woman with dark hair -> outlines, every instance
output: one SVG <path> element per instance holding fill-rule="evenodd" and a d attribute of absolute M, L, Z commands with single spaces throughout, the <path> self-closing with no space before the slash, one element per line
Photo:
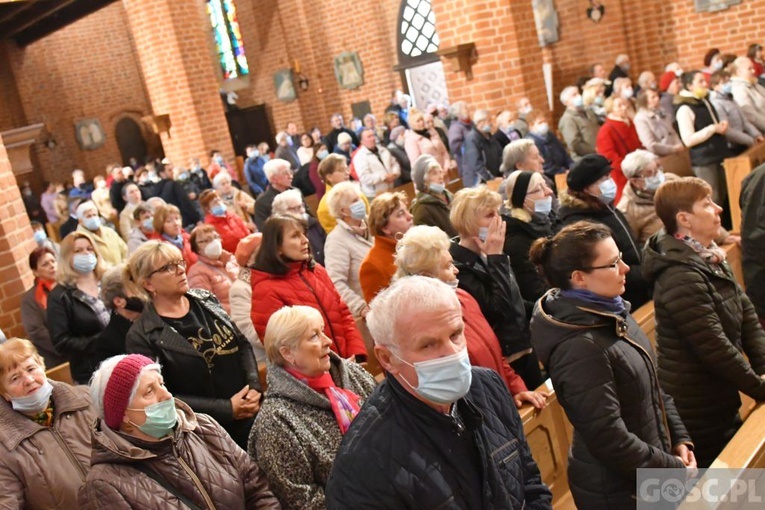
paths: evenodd
<path fill-rule="evenodd" d="M 641 252 L 627 221 L 622 212 L 615 208 L 614 199 L 616 192 L 616 185 L 611 177 L 611 165 L 606 158 L 598 154 L 584 156 L 572 169 L 567 176 L 568 189 L 561 193 L 561 207 L 559 211 L 559 220 L 562 227 L 582 220 L 586 220 L 604 224 L 611 229 L 612 235 L 625 263 L 631 268 L 626 277 L 627 281 L 624 299 L 630 302 L 634 311 L 649 300 L 648 286 L 642 276 L 641 263 Z"/>
<path fill-rule="evenodd" d="M 313 145 L 313 154 L 309 163 L 308 176 L 315 189 L 316 198 L 320 201 L 327 191 L 325 181 L 319 173 L 319 165 L 329 154 L 326 143 L 320 142 Z"/>
<path fill-rule="evenodd" d="M 689 147 L 692 170 L 695 176 L 704 180 L 712 187 L 714 203 L 722 203 L 726 188 L 722 162 L 728 155 L 728 145 L 724 136 L 728 128 L 728 122 L 720 119 L 715 108 L 708 99 L 708 80 L 701 71 L 689 71 L 681 76 L 682 88 L 673 101 L 676 128 L 685 146 Z"/>
<path fill-rule="evenodd" d="M 146 308 L 127 334 L 126 347 L 127 353 L 140 353 L 162 364 L 168 390 L 174 392 L 196 412 L 208 414 L 224 427 L 241 448 L 246 448 L 249 432 L 260 404 L 261 390 L 256 361 L 249 342 L 234 324 L 211 292 L 199 289 L 189 289 L 186 273 L 186 264 L 179 250 L 171 244 L 149 241 L 131 255 L 123 272 L 124 287 L 134 295 L 148 299 Z"/>
<path fill-rule="evenodd" d="M 253 297 L 257 296 L 257 300 L 253 302 L 251 317 L 259 338 L 264 338 L 267 323 L 273 313 L 285 306 L 302 305 L 310 306 L 320 311 L 324 318 L 324 332 L 332 341 L 332 350 L 344 358 L 353 358 L 358 362 L 366 361 L 367 354 L 366 348 L 352 315 L 323 266 L 313 261 L 306 233 L 307 225 L 303 219 L 290 215 L 276 215 L 270 217 L 264 225 L 262 241 L 250 276 Z"/>
<path fill-rule="evenodd" d="M 690 438 L 678 415 L 671 397 L 662 391 L 656 371 L 656 357 L 649 340 L 629 313 L 629 307 L 621 298 L 630 268 L 623 260 L 619 249 L 606 225 L 582 221 L 565 227 L 554 238 L 541 238 L 532 245 L 529 257 L 552 288 L 536 304 L 531 326 L 533 343 L 540 360 L 547 367 L 559 400 L 574 429 L 568 469 L 569 485 L 577 508 L 592 510 L 634 509 L 636 498 L 636 471 L 640 468 L 694 468 L 696 463 Z"/>
<path fill-rule="evenodd" d="M 314 143 L 311 135 L 307 133 L 303 133 L 300 137 L 301 146 L 297 150 L 297 155 L 301 166 L 308 164 L 313 159 L 314 153 Z"/>
<path fill-rule="evenodd" d="M 754 66 L 755 70 L 755 77 L 759 78 L 761 76 L 765 73 L 765 63 L 762 58 L 762 53 L 763 47 L 758 43 L 752 43 L 748 48 L 747 52 L 747 56 L 752 62 Z"/>
<path fill-rule="evenodd" d="M 700 71 L 708 84 L 712 74 L 717 71 L 723 69 L 724 64 L 723 61 L 723 56 L 721 52 L 718 48 L 711 48 L 705 55 L 703 59 L 704 68 Z"/>
<path fill-rule="evenodd" d="M 741 425 L 739 391 L 761 402 L 765 399 L 765 336 L 752 303 L 737 283 L 726 260 L 726 252 L 718 247 L 713 240 L 719 236 L 721 208 L 712 200 L 712 189 L 704 180 L 690 177 L 667 182 L 658 189 L 654 199 L 656 211 L 665 228 L 650 238 L 645 248 L 644 272 L 654 286 L 657 344 L 659 355 L 658 376 L 662 386 L 675 400 L 679 412 L 694 442 L 700 467 L 708 467 L 719 454 Z"/>
<path fill-rule="evenodd" d="M 21 302 L 21 317 L 23 325 L 29 339 L 43 358 L 46 366 L 52 368 L 65 362 L 66 358 L 59 353 L 53 345 L 48 327 L 46 313 L 48 302 L 48 295 L 56 285 L 56 275 L 58 265 L 55 254 L 51 248 L 45 247 L 38 247 L 29 254 L 29 266 L 35 277 L 34 284 L 23 296 Z"/>

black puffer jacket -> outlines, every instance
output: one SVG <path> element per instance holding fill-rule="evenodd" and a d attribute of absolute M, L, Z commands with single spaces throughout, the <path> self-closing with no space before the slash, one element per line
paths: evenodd
<path fill-rule="evenodd" d="M 614 240 L 622 255 L 622 259 L 631 268 L 626 277 L 626 290 L 622 297 L 630 303 L 634 311 L 650 300 L 650 291 L 643 277 L 641 266 L 641 252 L 634 235 L 629 226 L 628 222 L 622 213 L 611 204 L 607 205 L 601 203 L 594 197 L 592 205 L 564 191 L 561 194 L 561 206 L 558 213 L 559 221 L 559 228 L 584 220 L 604 224 L 610 228 Z"/>
<path fill-rule="evenodd" d="M 644 269 L 646 278 L 654 282 L 654 300 L 655 304 L 659 377 L 664 388 L 675 400 L 677 408 L 695 443 L 700 467 L 706 467 L 720 452 L 739 426 L 740 391 L 758 400 L 765 400 L 765 381 L 758 376 L 765 374 L 765 334 L 760 326 L 752 304 L 735 281 L 728 266 L 710 266 L 684 242 L 659 232 L 650 238 L 645 249 Z"/>
<path fill-rule="evenodd" d="M 537 302 L 531 325 L 534 347 L 542 363 L 547 367 L 559 400 L 574 428 L 574 433 L 568 470 L 570 487 L 578 509 L 635 509 L 636 468 L 683 468 L 683 462 L 671 453 L 673 446 L 691 442 L 671 398 L 661 390 L 656 372 L 654 354 L 649 341 L 629 313 L 623 316 L 604 311 L 588 302 L 561 297 L 558 289 L 552 289 Z"/>
<path fill-rule="evenodd" d="M 134 324 L 127 334 L 126 347 L 128 353 L 139 353 L 156 360 L 162 365 L 162 371 L 166 385 L 169 391 L 192 407 L 195 412 L 209 414 L 224 427 L 239 445 L 246 449 L 248 436 L 253 420 L 234 420 L 230 399 L 232 395 L 216 395 L 216 381 L 220 378 L 239 379 L 242 388 L 246 384 L 262 393 L 257 365 L 250 343 L 233 323 L 212 293 L 201 289 L 191 289 L 186 294 L 187 299 L 198 301 L 206 311 L 233 330 L 241 368 L 239 373 L 220 374 L 210 370 L 202 354 L 188 341 L 158 315 L 153 304 L 149 303 L 139 319 Z"/>
<path fill-rule="evenodd" d="M 747 176 L 742 182 L 740 200 L 742 215 L 741 227 L 742 239 L 742 264 L 747 293 L 754 305 L 759 317 L 765 321 L 765 165 L 760 165 Z"/>
<path fill-rule="evenodd" d="M 506 226 L 506 233 L 504 247 L 504 253 L 510 257 L 510 262 L 523 298 L 528 301 L 535 302 L 548 290 L 548 286 L 529 258 L 529 250 L 535 240 L 552 234 L 552 228 L 549 223 L 545 225 L 527 222 L 511 216 L 503 215 Z"/>
<path fill-rule="evenodd" d="M 439 413 L 412 395 L 390 375 L 370 396 L 343 439 L 325 492 L 328 509 L 412 509 L 472 510 L 456 476 L 473 463 L 472 457 L 458 458 L 452 454 L 452 446 L 471 433 L 477 450 L 476 459 L 482 463 L 483 486 L 476 489 L 485 509 L 551 509 L 551 492 L 543 483 L 524 436 L 522 423 L 505 385 L 496 373 L 487 369 L 473 368 L 471 388 L 466 396 L 455 404 L 465 427 L 458 427 L 453 417 Z"/>
<path fill-rule="evenodd" d="M 505 254 L 487 256 L 485 261 L 476 253 L 452 241 L 450 251 L 455 265 L 459 271 L 458 275 L 459 287 L 473 296 L 479 304 L 481 310 L 497 336 L 503 355 L 508 356 L 529 349 L 531 345 L 528 329 L 527 310 L 529 314 L 533 306 L 531 302 L 525 303 L 510 265 L 509 257 Z"/>

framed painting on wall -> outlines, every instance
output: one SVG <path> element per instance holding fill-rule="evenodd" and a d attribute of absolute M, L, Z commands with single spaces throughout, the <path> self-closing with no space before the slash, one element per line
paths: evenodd
<path fill-rule="evenodd" d="M 357 52 L 344 52 L 334 58 L 334 69 L 336 78 L 340 86 L 347 89 L 355 89 L 363 84 L 363 69 Z"/>
<path fill-rule="evenodd" d="M 75 136 L 78 143 L 83 150 L 93 150 L 102 146 L 105 141 L 105 133 L 103 127 L 98 119 L 83 119 L 75 122 Z"/>
<path fill-rule="evenodd" d="M 273 76 L 277 99 L 283 102 L 289 102 L 294 101 L 297 97 L 292 75 L 292 69 L 283 69 L 276 72 Z"/>

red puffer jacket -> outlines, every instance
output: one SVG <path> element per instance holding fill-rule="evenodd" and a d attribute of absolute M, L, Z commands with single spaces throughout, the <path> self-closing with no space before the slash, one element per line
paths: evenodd
<path fill-rule="evenodd" d="M 512 395 L 528 390 L 523 380 L 513 369 L 503 357 L 497 336 L 485 318 L 476 300 L 468 293 L 461 289 L 457 289 L 457 295 L 460 302 L 465 328 L 464 333 L 466 340 L 469 357 L 472 365 L 491 369 L 498 373 L 507 386 Z"/>
<path fill-rule="evenodd" d="M 206 224 L 212 225 L 220 236 L 223 249 L 231 253 L 235 253 L 240 240 L 251 233 L 242 218 L 227 210 L 225 217 L 217 217 L 211 214 L 207 214 L 204 220 Z"/>
<path fill-rule="evenodd" d="M 337 291 L 324 267 L 317 263 L 311 268 L 304 262 L 293 262 L 287 275 L 276 275 L 253 269 L 251 271 L 251 282 L 253 301 L 251 317 L 259 338 L 265 338 L 266 325 L 271 315 L 284 306 L 301 305 L 310 306 L 320 311 L 324 319 L 324 333 L 333 340 L 332 350 L 344 358 L 356 355 L 366 358 L 367 354 L 365 344 L 350 311 Z"/>

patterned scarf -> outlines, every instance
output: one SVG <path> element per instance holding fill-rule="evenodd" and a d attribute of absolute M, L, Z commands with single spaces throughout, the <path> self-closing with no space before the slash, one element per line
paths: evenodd
<path fill-rule="evenodd" d="M 47 309 L 47 303 L 48 295 L 55 286 L 57 281 L 41 278 L 36 279 L 35 294 L 34 296 L 37 303 L 45 310 Z"/>
<path fill-rule="evenodd" d="M 699 254 L 702 259 L 709 264 L 713 264 L 718 265 L 725 261 L 727 256 L 726 252 L 712 241 L 709 247 L 704 247 L 701 243 L 689 236 L 677 233 L 675 234 L 675 238 L 684 242 L 696 252 Z"/>
<path fill-rule="evenodd" d="M 351 391 L 336 386 L 329 372 L 326 372 L 318 376 L 310 377 L 295 369 L 288 367 L 284 367 L 286 371 L 318 393 L 324 393 L 330 401 L 331 408 L 337 420 L 342 435 L 344 435 L 350 426 L 351 422 L 359 412 L 360 408 L 359 403 L 360 397 Z"/>
<path fill-rule="evenodd" d="M 31 417 L 31 419 L 42 426 L 46 427 L 50 427 L 52 425 L 54 416 L 54 405 L 52 399 L 51 399 L 46 409 L 35 415 Z"/>

